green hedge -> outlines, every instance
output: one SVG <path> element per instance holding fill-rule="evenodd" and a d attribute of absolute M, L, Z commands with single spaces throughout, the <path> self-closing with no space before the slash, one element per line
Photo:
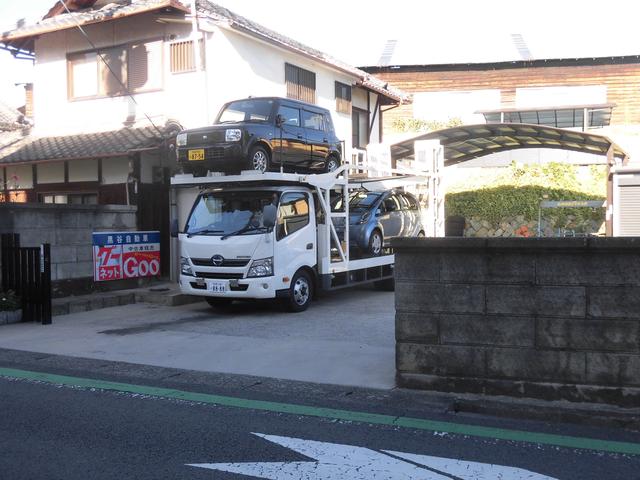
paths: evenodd
<path fill-rule="evenodd" d="M 553 163 L 542 165 L 534 165 L 520 166 L 512 163 L 511 167 L 496 177 L 493 185 L 479 188 L 469 185 L 466 190 L 464 185 L 457 187 L 463 191 L 453 191 L 446 196 L 446 216 L 457 215 L 467 218 L 475 217 L 495 223 L 506 217 L 524 216 L 526 221 L 537 221 L 540 202 L 544 200 L 604 200 L 606 188 L 605 170 L 600 167 L 591 167 L 589 179 L 578 179 L 577 168 L 572 165 Z M 578 221 L 590 219 L 599 220 L 604 219 L 604 209 L 578 208 L 572 209 L 543 209 L 543 217 L 565 223 L 569 215 L 575 216 Z"/>

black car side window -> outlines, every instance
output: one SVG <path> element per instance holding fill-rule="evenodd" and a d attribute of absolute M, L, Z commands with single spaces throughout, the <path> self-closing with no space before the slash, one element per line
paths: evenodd
<path fill-rule="evenodd" d="M 303 121 L 303 125 L 305 128 L 322 131 L 324 130 L 323 117 L 322 113 L 311 112 L 303 109 L 302 113 Z"/>
<path fill-rule="evenodd" d="M 284 124 L 286 125 L 299 127 L 301 125 L 300 120 L 300 110 L 298 109 L 285 106 L 280 106 L 278 112 L 284 119 Z"/>

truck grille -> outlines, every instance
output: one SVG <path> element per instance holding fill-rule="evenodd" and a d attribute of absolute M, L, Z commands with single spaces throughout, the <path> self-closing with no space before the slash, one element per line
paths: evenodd
<path fill-rule="evenodd" d="M 224 259 L 221 265 L 213 265 L 213 264 L 210 258 L 191 258 L 192 263 L 196 266 L 205 266 L 209 267 L 213 266 L 226 267 L 245 267 L 249 263 L 249 259 Z"/>
<path fill-rule="evenodd" d="M 243 273 L 238 273 L 216 272 L 195 272 L 195 276 L 197 277 L 211 279 L 243 279 Z"/>

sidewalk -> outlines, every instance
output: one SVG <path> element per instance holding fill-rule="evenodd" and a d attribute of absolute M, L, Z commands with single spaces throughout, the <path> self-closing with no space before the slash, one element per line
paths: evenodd
<path fill-rule="evenodd" d="M 106 292 L 98 292 L 86 295 L 64 297 L 53 299 L 52 304 L 52 312 L 54 316 L 64 315 L 138 303 L 149 303 L 166 306 L 177 306 L 202 301 L 198 298 L 180 293 L 176 284 L 167 282 L 139 288 Z"/>

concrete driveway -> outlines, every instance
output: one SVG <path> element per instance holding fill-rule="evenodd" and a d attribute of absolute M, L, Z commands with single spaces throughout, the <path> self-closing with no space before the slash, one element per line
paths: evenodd
<path fill-rule="evenodd" d="M 214 311 L 204 302 L 177 307 L 168 307 L 149 304 L 137 304 L 53 317 L 53 325 L 45 326 L 28 323 L 0 326 L 0 347 L 13 349 L 212 372 L 241 374 L 342 385 L 389 389 L 394 386 L 395 364 L 394 315 L 394 294 L 365 287 L 332 293 L 313 303 L 306 312 L 299 314 L 283 313 L 274 302 L 241 302 L 224 311 Z"/>

